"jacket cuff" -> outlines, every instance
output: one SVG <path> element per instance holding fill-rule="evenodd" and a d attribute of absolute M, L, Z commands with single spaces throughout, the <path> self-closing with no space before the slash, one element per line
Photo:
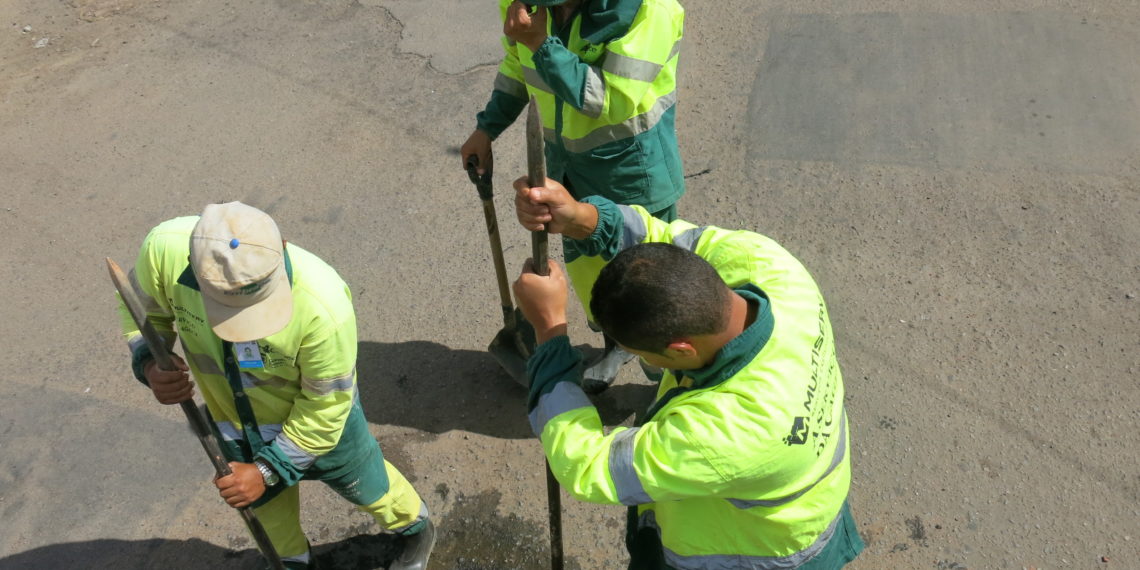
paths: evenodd
<path fill-rule="evenodd" d="M 618 205 L 606 198 L 595 195 L 584 198 L 581 202 L 592 205 L 597 209 L 598 217 L 597 225 L 591 235 L 581 240 L 564 240 L 564 246 L 569 245 L 569 249 L 565 255 L 567 263 L 580 256 L 601 256 L 608 261 L 619 251 L 623 234 L 624 224 L 623 217 Z"/>
<path fill-rule="evenodd" d="M 144 370 L 147 363 L 154 359 L 149 347 L 146 343 L 140 343 L 132 352 L 132 360 L 131 365 L 133 374 L 138 381 L 144 385 L 150 387 L 146 379 Z"/>
<path fill-rule="evenodd" d="M 528 399 L 528 413 L 536 407 L 542 395 L 551 392 L 558 383 L 566 381 L 576 382 L 578 377 L 578 369 L 582 359 L 580 352 L 571 346 L 567 335 L 562 335 L 553 338 L 540 345 L 532 356 L 527 360 L 527 374 L 530 388 Z"/>
<path fill-rule="evenodd" d="M 291 486 L 296 485 L 302 478 L 305 473 L 305 471 L 297 467 L 285 453 L 280 448 L 275 441 L 267 444 L 256 454 L 255 459 L 261 459 L 268 463 L 275 472 L 280 476 L 281 480 L 277 485 Z"/>
<path fill-rule="evenodd" d="M 575 62 L 579 61 L 579 57 L 569 52 L 559 37 L 555 36 L 547 36 L 543 42 L 533 54 L 532 59 L 537 70 L 543 69 L 544 65 L 551 63 L 551 59 L 556 58 L 564 53 L 569 53 Z"/>
<path fill-rule="evenodd" d="M 512 124 L 526 107 L 528 101 L 498 90 L 493 90 L 490 98 L 484 110 L 476 115 L 476 127 L 489 135 L 492 140 L 496 139 L 504 130 Z"/>

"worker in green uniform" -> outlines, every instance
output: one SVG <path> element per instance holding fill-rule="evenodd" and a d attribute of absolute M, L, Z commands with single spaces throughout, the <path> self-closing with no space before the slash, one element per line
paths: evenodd
<path fill-rule="evenodd" d="M 598 412 L 574 380 L 581 357 L 566 337 L 566 278 L 555 262 L 545 278 L 528 266 L 513 286 L 520 308 L 534 326 L 540 345 L 528 363 L 530 420 L 558 481 L 572 496 L 590 502 L 629 505 L 630 513 L 626 539 L 632 568 L 715 569 L 834 569 L 855 558 L 863 547 L 846 500 L 851 478 L 849 436 L 842 381 L 826 306 L 817 286 L 801 263 L 774 241 L 756 233 L 657 220 L 642 207 L 618 205 L 597 195 L 578 202 L 555 180 L 533 189 L 522 178 L 515 183 L 518 217 L 526 229 L 562 233 L 577 254 L 609 260 L 593 287 L 591 305 L 596 322 L 625 349 L 665 371 L 655 402 L 633 427 L 604 431 Z"/>
<path fill-rule="evenodd" d="M 232 474 L 214 481 L 222 497 L 234 508 L 252 506 L 284 564 L 289 569 L 311 568 L 312 556 L 299 522 L 299 480 L 320 480 L 375 519 L 383 529 L 402 536 L 403 552 L 389 568 L 425 570 L 436 534 L 427 507 L 405 477 L 384 458 L 376 440 L 371 436 L 359 399 L 356 370 L 357 332 L 350 290 L 337 273 L 314 254 L 283 240 L 275 223 L 265 212 L 239 202 L 208 205 L 201 215 L 172 219 L 153 228 L 142 245 L 129 279 L 156 329 L 171 346 L 177 337 L 186 359 L 174 356 L 178 371 L 160 370 L 126 308 L 120 307 L 124 333 L 131 350 L 134 374 L 153 391 L 158 402 L 175 405 L 194 396 L 188 372 L 194 374 Z"/>
<path fill-rule="evenodd" d="M 514 122 L 533 96 L 540 110 L 545 134 L 547 175 L 563 183 L 577 199 L 598 193 L 617 203 L 641 205 L 658 218 L 670 221 L 676 217 L 676 204 L 685 187 L 675 129 L 676 79 L 685 12 L 676 0 L 534 0 L 527 2 L 500 0 L 500 11 L 504 24 L 503 47 L 505 51 L 489 102 L 477 118 L 477 127 L 460 149 L 464 168 L 474 156 L 481 170 L 492 164 L 492 141 Z M 584 370 L 583 386 L 594 393 L 612 383 L 622 364 L 632 358 L 607 337 L 602 357 Z M 603 264 L 601 258 L 577 258 L 564 248 L 567 270 L 589 318 L 589 292 Z"/>

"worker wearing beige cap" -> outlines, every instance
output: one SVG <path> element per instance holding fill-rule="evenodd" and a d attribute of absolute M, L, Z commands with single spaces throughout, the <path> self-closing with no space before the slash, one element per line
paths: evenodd
<path fill-rule="evenodd" d="M 131 275 L 132 287 L 146 304 L 149 319 L 171 346 L 177 337 L 187 359 L 175 358 L 179 371 L 160 371 L 126 309 L 121 307 L 123 327 L 132 352 L 134 374 L 151 388 L 160 403 L 177 404 L 193 397 L 192 373 L 198 384 L 233 473 L 214 482 L 231 507 L 252 506 L 287 568 L 311 568 L 313 560 L 299 521 L 299 480 L 320 480 L 376 519 L 382 528 L 403 536 L 404 548 L 391 569 L 425 569 L 436 535 L 425 504 L 405 477 L 385 459 L 370 432 L 359 401 L 355 368 L 357 345 L 355 318 L 349 288 L 335 271 L 316 256 L 282 239 L 275 223 L 265 212 L 239 202 L 208 205 L 200 216 L 175 218 L 153 228 L 144 242 Z"/>

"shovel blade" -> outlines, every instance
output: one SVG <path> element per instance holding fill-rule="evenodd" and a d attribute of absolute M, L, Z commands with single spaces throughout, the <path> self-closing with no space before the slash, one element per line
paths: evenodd
<path fill-rule="evenodd" d="M 499 331 L 488 346 L 488 350 L 500 365 L 517 383 L 525 388 L 530 387 L 526 372 L 526 364 L 535 347 L 535 335 L 533 327 L 524 319 L 520 311 L 516 307 L 513 327 L 505 327 Z"/>

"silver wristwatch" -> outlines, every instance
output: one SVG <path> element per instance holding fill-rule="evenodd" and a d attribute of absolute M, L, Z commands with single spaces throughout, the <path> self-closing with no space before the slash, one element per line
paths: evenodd
<path fill-rule="evenodd" d="M 279 475 L 266 463 L 259 459 L 254 461 L 254 464 L 261 474 L 267 487 L 271 487 L 277 484 L 280 480 Z"/>

